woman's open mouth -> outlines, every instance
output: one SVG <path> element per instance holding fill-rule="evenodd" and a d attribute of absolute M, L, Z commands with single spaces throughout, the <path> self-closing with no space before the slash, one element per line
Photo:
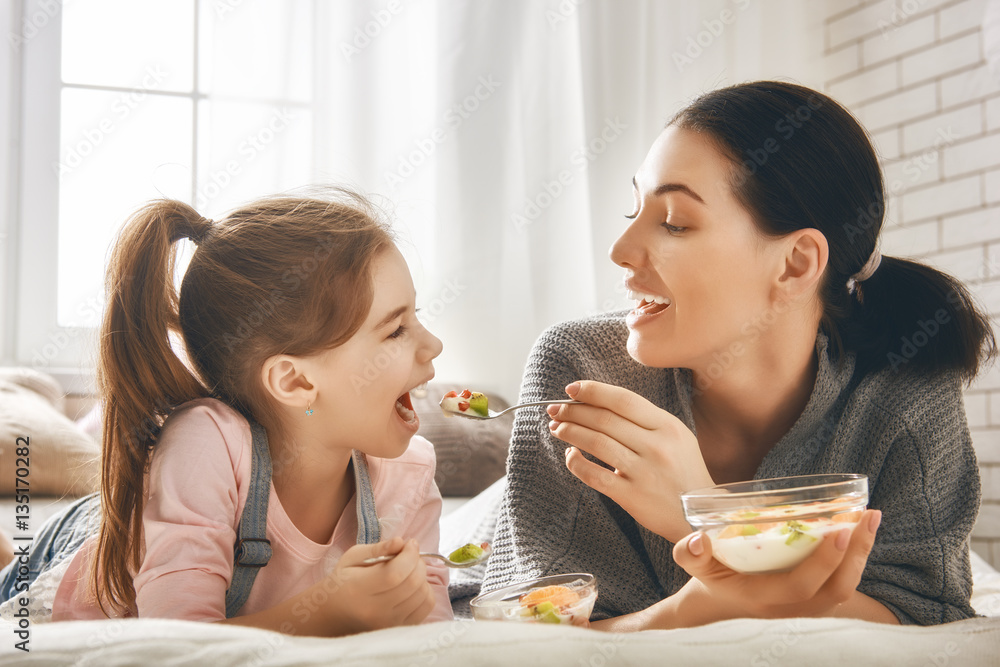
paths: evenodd
<path fill-rule="evenodd" d="M 634 292 L 629 289 L 628 297 L 637 302 L 634 309 L 638 314 L 647 315 L 652 315 L 663 311 L 670 307 L 672 300 L 668 297 L 652 295 Z"/>

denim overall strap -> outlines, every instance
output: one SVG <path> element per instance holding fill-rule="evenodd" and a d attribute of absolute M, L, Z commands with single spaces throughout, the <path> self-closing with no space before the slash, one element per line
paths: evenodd
<path fill-rule="evenodd" d="M 367 461 L 364 454 L 357 450 L 353 450 L 352 456 L 356 487 L 358 528 L 357 539 L 357 544 L 373 544 L 381 541 L 381 532 Z"/>
<path fill-rule="evenodd" d="M 237 529 L 237 540 L 234 550 L 234 568 L 231 583 L 226 595 L 226 616 L 231 619 L 244 605 L 260 568 L 267 564 L 272 555 L 271 543 L 266 538 L 266 523 L 272 470 L 266 433 L 261 425 L 250 420 L 252 439 L 251 477 L 246 502 Z"/>

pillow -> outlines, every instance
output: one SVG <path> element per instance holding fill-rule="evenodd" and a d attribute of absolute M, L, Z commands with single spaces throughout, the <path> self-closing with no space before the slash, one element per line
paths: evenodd
<path fill-rule="evenodd" d="M 22 368 L 0 368 L 0 495 L 12 495 L 17 491 L 25 490 L 24 486 L 17 486 L 16 477 L 18 469 L 27 469 L 27 489 L 33 495 L 80 496 L 97 490 L 100 450 L 98 442 L 86 435 L 56 407 L 62 403 L 63 393 L 58 383 L 50 376 L 32 369 Z M 28 465 L 17 452 L 19 438 L 28 438 Z"/>
<path fill-rule="evenodd" d="M 505 474 L 506 461 L 514 415 L 509 414 L 497 419 L 484 421 L 454 416 L 446 416 L 439 407 L 440 399 L 449 391 L 462 391 L 465 387 L 455 384 L 433 382 L 428 384 L 427 391 L 423 397 L 411 396 L 413 405 L 420 418 L 419 434 L 434 444 L 437 461 L 435 480 L 443 496 L 475 496 Z M 488 393 L 490 409 L 498 411 L 510 406 L 504 399 Z"/>

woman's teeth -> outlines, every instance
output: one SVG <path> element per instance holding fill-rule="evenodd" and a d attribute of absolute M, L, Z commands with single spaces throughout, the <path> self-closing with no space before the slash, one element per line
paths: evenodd
<path fill-rule="evenodd" d="M 667 297 L 644 294 L 628 290 L 627 295 L 629 299 L 637 301 L 641 303 L 644 302 L 652 304 L 652 303 L 670 305 L 672 301 Z"/>

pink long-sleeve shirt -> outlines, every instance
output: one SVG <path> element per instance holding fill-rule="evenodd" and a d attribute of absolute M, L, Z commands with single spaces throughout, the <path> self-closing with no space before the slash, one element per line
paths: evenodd
<path fill-rule="evenodd" d="M 145 549 L 141 567 L 134 577 L 137 616 L 212 621 L 225 619 L 225 594 L 232 576 L 236 528 L 247 497 L 251 472 L 251 432 L 247 420 L 225 404 L 213 399 L 201 399 L 184 404 L 167 420 L 155 449 L 148 477 L 143 518 Z M 269 563 L 259 571 L 247 601 L 238 615 L 247 615 L 270 608 L 325 578 L 346 550 L 355 544 L 358 530 L 354 495 L 326 544 L 317 543 L 304 536 L 287 516 L 271 483 L 269 493 L 266 534 L 274 553 Z M 419 541 L 421 551 L 437 552 L 442 499 L 434 481 L 435 458 L 431 443 L 416 435 L 403 455 L 394 459 L 367 457 L 383 541 L 398 536 Z M 105 617 L 89 594 L 89 563 L 96 540 L 90 537 L 74 557 L 58 589 L 53 606 L 53 621 Z M 447 568 L 427 561 L 427 576 L 436 597 L 435 607 L 425 622 L 453 619 L 447 588 Z"/>

